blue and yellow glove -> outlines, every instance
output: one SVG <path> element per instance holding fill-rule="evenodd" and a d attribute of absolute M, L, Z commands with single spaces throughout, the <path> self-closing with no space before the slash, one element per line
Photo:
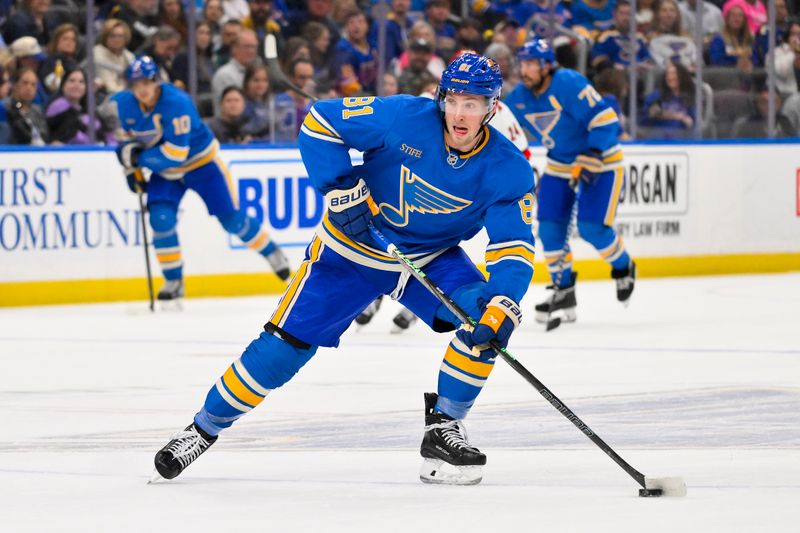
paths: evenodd
<path fill-rule="evenodd" d="M 597 179 L 597 174 L 603 171 L 604 168 L 602 154 L 599 150 L 591 149 L 587 153 L 578 155 L 573 162 L 573 170 L 572 172 L 573 178 L 580 179 L 589 184 L 593 184 Z"/>
<path fill-rule="evenodd" d="M 456 332 L 456 336 L 469 348 L 475 357 L 495 357 L 494 351 L 488 344 L 495 339 L 499 345 L 504 348 L 508 345 L 510 337 L 514 330 L 520 323 L 522 315 L 518 305 L 510 298 L 499 295 L 493 297 L 488 303 L 478 323 L 472 328 L 464 326 Z"/>
<path fill-rule="evenodd" d="M 327 192 L 325 196 L 329 212 L 328 217 L 331 224 L 348 237 L 354 241 L 372 246 L 376 246 L 369 230 L 369 223 L 380 210 L 372 199 L 369 189 L 363 179 L 359 179 L 355 186 L 349 189 L 335 189 Z"/>

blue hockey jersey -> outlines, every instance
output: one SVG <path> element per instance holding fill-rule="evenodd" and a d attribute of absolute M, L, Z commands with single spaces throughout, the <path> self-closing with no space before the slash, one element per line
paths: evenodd
<path fill-rule="evenodd" d="M 156 104 L 152 110 L 144 111 L 131 91 L 126 89 L 114 95 L 112 99 L 116 103 L 121 127 L 124 131 L 128 140 L 141 143 L 146 147 L 139 157 L 139 164 L 156 172 L 167 179 L 180 179 L 186 173 L 212 161 L 215 157 L 218 149 L 218 144 L 209 128 L 201 119 L 188 94 L 169 83 L 161 83 L 160 88 L 160 95 Z"/>
<path fill-rule="evenodd" d="M 507 96 L 505 103 L 523 126 L 548 150 L 548 172 L 565 177 L 571 177 L 571 165 L 577 155 L 594 150 L 601 151 L 607 171 L 621 166 L 623 156 L 619 142 L 620 125 L 617 114 L 582 74 L 573 70 L 560 68 L 553 73 L 550 83 L 541 94 L 535 95 L 521 83 Z"/>
<path fill-rule="evenodd" d="M 365 180 L 380 211 L 374 223 L 388 238 L 422 266 L 446 249 L 472 237 L 485 226 L 490 240 L 485 254 L 491 292 L 520 300 L 529 285 L 533 269 L 534 242 L 531 229 L 533 198 L 533 176 L 530 166 L 520 151 L 496 130 L 487 126 L 482 140 L 472 152 L 460 155 L 453 166 L 447 162 L 449 152 L 444 141 L 444 129 L 437 103 L 427 98 L 399 95 L 385 98 L 366 97 L 321 101 L 314 105 L 304 121 L 298 140 L 302 156 L 312 182 L 320 192 L 350 188 L 361 178 Z M 345 257 L 360 264 L 384 270 L 402 271 L 400 265 L 385 252 L 352 241 L 330 224 L 325 215 L 319 234 L 324 243 Z M 352 166 L 350 148 L 363 152 L 363 164 Z"/>

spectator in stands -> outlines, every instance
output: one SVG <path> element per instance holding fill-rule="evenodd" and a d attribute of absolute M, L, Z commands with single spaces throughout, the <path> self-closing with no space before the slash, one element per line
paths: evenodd
<path fill-rule="evenodd" d="M 331 43 L 338 43 L 341 33 L 339 25 L 332 19 L 333 0 L 307 0 L 306 4 L 306 9 L 299 9 L 290 14 L 287 35 L 300 35 L 304 26 L 311 21 L 315 21 L 320 23 L 327 27 L 330 33 Z"/>
<path fill-rule="evenodd" d="M 635 52 L 637 65 L 643 65 L 649 63 L 651 59 L 647 46 L 647 42 L 641 33 L 637 33 L 635 44 L 631 45 L 630 40 L 630 26 L 631 6 L 628 0 L 618 0 L 613 12 L 613 27 L 600 35 L 591 50 L 592 65 L 596 70 L 601 65 L 606 63 L 617 68 L 624 69 L 630 64 L 633 49 Z"/>
<path fill-rule="evenodd" d="M 334 59 L 335 61 L 334 48 L 331 43 L 329 30 L 323 25 L 315 21 L 311 21 L 305 25 L 302 31 L 302 36 L 309 45 L 309 53 L 311 61 L 314 66 L 315 78 L 316 82 L 332 82 L 335 76 Z"/>
<path fill-rule="evenodd" d="M 208 124 L 218 141 L 222 143 L 233 144 L 245 144 L 250 142 L 252 138 L 245 130 L 247 118 L 244 113 L 245 109 L 245 96 L 243 91 L 240 87 L 234 86 L 230 86 L 223 90 L 221 99 L 219 103 L 219 115 L 208 120 Z"/>
<path fill-rule="evenodd" d="M 218 106 L 222 98 L 222 92 L 228 87 L 232 86 L 241 88 L 244 80 L 244 76 L 247 66 L 256 59 L 258 51 L 258 42 L 257 37 L 254 31 L 247 29 L 242 29 L 233 43 L 231 49 L 231 57 L 230 61 L 218 69 L 215 73 L 212 79 L 212 93 L 214 97 L 214 101 Z M 214 111 L 219 112 L 218 107 Z"/>
<path fill-rule="evenodd" d="M 131 32 L 131 38 L 128 45 L 128 49 L 135 53 L 139 53 L 140 49 L 148 42 L 159 29 L 159 22 L 157 12 L 157 0 L 128 0 L 117 7 L 111 10 L 110 17 L 122 20 L 127 24 Z"/>
<path fill-rule="evenodd" d="M 180 36 L 181 47 L 188 42 L 188 29 L 186 21 L 186 16 L 183 5 L 180 0 L 160 0 L 158 9 L 159 23 L 160 26 L 171 26 Z"/>
<path fill-rule="evenodd" d="M 212 56 L 211 41 L 211 30 L 208 22 L 202 21 L 197 23 L 195 30 L 196 60 L 195 66 L 197 86 L 197 99 L 196 104 L 201 117 L 208 117 L 213 115 L 213 100 L 211 84 L 215 69 Z M 189 54 L 186 49 L 177 54 L 172 64 L 170 76 L 174 83 L 185 90 L 189 91 Z"/>
<path fill-rule="evenodd" d="M 124 73 L 129 64 L 136 58 L 133 53 L 126 48 L 131 38 L 131 33 L 128 26 L 124 21 L 117 19 L 107 19 L 104 23 L 99 38 L 99 43 L 95 45 L 93 49 L 96 81 L 99 89 L 108 95 L 114 94 L 126 88 Z"/>
<path fill-rule="evenodd" d="M 449 58 L 457 51 L 456 35 L 457 31 L 455 26 L 449 22 L 450 14 L 450 0 L 426 0 L 425 19 L 432 27 L 435 33 L 435 53 L 444 59 Z"/>
<path fill-rule="evenodd" d="M 308 41 L 304 38 L 300 36 L 293 36 L 288 39 L 280 55 L 281 55 L 280 61 L 282 70 L 286 71 L 293 62 L 297 59 L 311 59 L 311 47 Z"/>
<path fill-rule="evenodd" d="M 390 11 L 387 15 L 385 25 L 385 64 L 387 65 L 393 60 L 399 57 L 401 53 L 405 50 L 406 40 L 406 36 L 413 23 L 413 19 L 408 14 L 411 4 L 411 0 L 392 0 L 390 6 Z M 373 21 L 370 30 L 368 39 L 372 48 L 379 50 L 378 40 L 379 36 L 380 25 L 377 21 Z"/>
<path fill-rule="evenodd" d="M 574 29 L 581 29 L 591 37 L 594 38 L 602 32 L 611 28 L 613 21 L 613 16 L 614 0 L 574 0 L 570 6 L 570 11 L 572 15 L 570 23 Z"/>
<path fill-rule="evenodd" d="M 87 90 L 85 73 L 81 69 L 77 69 L 66 72 L 54 98 L 48 105 L 45 114 L 50 135 L 50 144 L 83 145 L 93 144 L 98 140 L 106 140 L 102 125 L 98 119 L 94 120 L 95 138 L 91 138 L 89 129 L 90 119 L 87 109 L 86 95 Z"/>
<path fill-rule="evenodd" d="M 506 43 L 491 43 L 484 52 L 484 55 L 496 61 L 500 69 L 503 81 L 503 88 L 501 94 L 501 98 L 505 98 L 510 92 L 520 81 L 515 62 L 514 54 Z"/>
<path fill-rule="evenodd" d="M 473 50 L 483 55 L 485 44 L 483 37 L 482 27 L 480 21 L 469 17 L 464 17 L 458 25 L 456 35 L 456 52 L 463 50 Z"/>
<path fill-rule="evenodd" d="M 250 12 L 249 16 L 242 19 L 242 23 L 243 27 L 255 31 L 259 42 L 263 42 L 264 38 L 269 34 L 274 35 L 279 42 L 282 38 L 281 34 L 282 28 L 278 21 L 276 21 L 273 15 L 273 0 L 248 0 L 248 4 Z M 274 10 L 279 14 L 281 12 Z"/>
<path fill-rule="evenodd" d="M 695 17 L 697 2 L 699 1 L 702 5 L 701 31 L 703 36 L 708 39 L 715 34 L 721 32 L 724 24 L 722 13 L 720 9 L 710 1 L 704 0 L 683 0 L 678 3 L 680 9 L 683 28 L 689 36 L 694 36 L 695 26 Z"/>
<path fill-rule="evenodd" d="M 513 20 L 520 26 L 524 26 L 531 17 L 535 17 L 531 28 L 538 37 L 545 38 L 549 35 L 551 17 L 550 0 L 528 0 L 517 3 L 513 2 L 506 4 L 511 8 L 510 11 L 506 11 L 508 17 Z M 568 27 L 571 26 L 571 14 L 569 10 L 563 2 L 558 2 L 553 7 L 553 22 L 557 25 Z M 491 25 L 495 25 L 497 21 L 492 21 Z"/>
<path fill-rule="evenodd" d="M 741 117 L 734 122 L 732 130 L 732 138 L 763 138 L 769 136 L 768 119 L 768 106 L 769 92 L 765 86 L 756 96 L 754 110 L 750 116 L 745 117 Z M 775 137 L 788 137 L 793 135 L 794 130 L 790 121 L 780 110 L 782 109 L 782 101 L 780 95 L 775 94 L 775 107 L 776 111 L 775 122 L 775 128 L 773 132 Z"/>
<path fill-rule="evenodd" d="M 800 92 L 795 92 L 786 99 L 781 108 L 781 113 L 786 116 L 791 128 L 791 136 L 800 136 Z"/>
<path fill-rule="evenodd" d="M 18 70 L 22 68 L 32 68 L 34 72 L 38 73 L 41 63 L 46 57 L 41 47 L 34 37 L 30 36 L 21 37 L 12 43 L 9 48 L 14 60 L 11 64 L 12 70 Z M 48 99 L 48 95 L 37 74 L 37 91 L 32 102 L 40 106 L 45 104 Z"/>
<path fill-rule="evenodd" d="M 374 95 L 377 88 L 377 51 L 372 49 L 367 39 L 367 33 L 369 28 L 366 16 L 363 12 L 356 10 L 348 13 L 343 35 L 336 46 L 335 58 L 336 88 L 343 96 L 351 96 L 369 94 Z"/>
<path fill-rule="evenodd" d="M 722 8 L 724 16 L 726 9 L 734 5 L 739 5 L 743 11 L 749 28 L 752 35 L 757 35 L 761 27 L 767 23 L 767 11 L 765 5 L 759 0 L 727 0 Z"/>
<path fill-rule="evenodd" d="M 269 141 L 273 138 L 277 141 L 290 141 L 293 137 L 293 117 L 294 113 L 293 102 L 290 96 L 284 93 L 276 96 L 271 94 L 268 67 L 258 59 L 247 68 L 244 81 L 245 107 L 244 115 L 248 118 L 244 128 L 253 140 Z"/>
<path fill-rule="evenodd" d="M 780 43 L 775 50 L 775 83 L 776 89 L 783 99 L 786 100 L 792 95 L 798 92 L 798 75 L 800 72 L 800 21 L 794 19 L 788 26 L 788 30 L 785 34 L 784 42 Z"/>
<path fill-rule="evenodd" d="M 47 91 L 50 96 L 59 90 L 64 74 L 77 68 L 79 63 L 78 48 L 79 30 L 75 25 L 69 23 L 58 26 L 53 32 L 47 48 L 48 56 L 44 58 L 39 67 L 38 76 Z"/>
<path fill-rule="evenodd" d="M 164 25 L 158 28 L 158 31 L 152 36 L 150 45 L 145 47 L 142 51 L 142 55 L 146 55 L 151 57 L 159 67 L 159 74 L 162 81 L 171 82 L 170 73 L 174 59 L 180 47 L 181 37 L 179 33 L 171 26 Z"/>
<path fill-rule="evenodd" d="M 776 27 L 775 36 L 776 47 L 785 40 L 785 36 L 787 32 L 790 21 L 789 11 L 786 4 L 786 0 L 775 0 L 775 23 Z M 754 36 L 754 63 L 758 66 L 763 66 L 766 55 L 767 55 L 770 35 L 768 24 L 764 24 Z"/>
<path fill-rule="evenodd" d="M 652 25 L 655 18 L 655 11 L 657 8 L 657 0 L 638 0 L 636 3 L 636 21 L 637 31 L 642 33 L 644 35 L 649 35 L 652 29 Z"/>
<path fill-rule="evenodd" d="M 8 122 L 7 108 L 8 104 L 11 85 L 8 71 L 0 64 L 0 145 L 9 144 L 11 132 Z"/>
<path fill-rule="evenodd" d="M 694 110 L 694 85 L 691 75 L 686 67 L 678 62 L 672 62 L 667 65 L 659 84 L 659 88 L 646 96 L 640 120 L 640 124 L 647 127 L 658 128 L 658 137 L 670 138 L 679 137 L 685 137 L 687 131 L 691 131 L 696 120 Z"/>
<path fill-rule="evenodd" d="M 417 39 L 409 43 L 408 54 L 408 65 L 401 73 L 398 79 L 399 89 L 401 93 L 415 95 L 419 95 L 422 91 L 424 86 L 437 81 L 436 77 L 432 75 L 428 67 L 429 62 L 433 52 L 433 44 L 421 39 Z"/>
<path fill-rule="evenodd" d="M 7 112 L 8 120 L 11 131 L 10 144 L 22 145 L 43 146 L 49 142 L 49 132 L 45 117 L 40 107 L 33 102 L 37 90 L 38 80 L 35 70 L 29 67 L 23 67 L 16 71 L 13 80 L 12 95 L 7 106 Z"/>
<path fill-rule="evenodd" d="M 722 31 L 714 36 L 709 45 L 709 65 L 716 66 L 735 67 L 740 71 L 747 74 L 751 73 L 753 68 L 753 37 L 746 22 L 743 9 L 739 5 L 727 3 L 723 9 L 724 25 Z"/>
<path fill-rule="evenodd" d="M 385 72 L 383 76 L 380 95 L 383 96 L 391 96 L 395 95 L 399 93 L 399 82 L 397 78 L 393 73 L 389 72 Z"/>
<path fill-rule="evenodd" d="M 213 50 L 214 65 L 218 68 L 229 62 L 231 58 L 231 49 L 233 44 L 237 39 L 243 28 L 240 21 L 236 20 L 228 20 L 223 25 L 220 37 L 220 46 Z"/>
<path fill-rule="evenodd" d="M 2 32 L 5 43 L 12 43 L 21 37 L 32 36 L 42 46 L 46 45 L 50 39 L 50 34 L 60 22 L 59 17 L 54 13 L 48 13 L 50 6 L 50 0 L 23 0 L 17 10 L 8 18 Z"/>
<path fill-rule="evenodd" d="M 413 24 L 409 35 L 408 44 L 417 41 L 425 41 L 433 50 L 433 44 L 435 40 L 435 34 L 431 25 L 424 21 L 418 20 Z M 427 68 L 436 80 L 440 79 L 446 65 L 441 57 L 431 52 L 428 61 Z M 396 76 L 401 76 L 404 69 L 408 66 L 410 58 L 410 52 L 408 49 L 401 54 L 400 58 L 393 62 L 392 69 Z"/>
<path fill-rule="evenodd" d="M 620 135 L 620 140 L 630 140 L 628 120 L 628 116 L 623 106 L 627 102 L 629 91 L 629 80 L 627 72 L 616 68 L 605 68 L 596 75 L 593 84 L 595 88 L 609 105 L 617 114 L 622 132 Z"/>
<path fill-rule="evenodd" d="M 247 0 L 222 0 L 222 6 L 224 14 L 223 17 L 223 21 L 234 20 L 240 21 L 250 15 L 250 9 Z"/>
<path fill-rule="evenodd" d="M 693 69 L 696 63 L 697 51 L 694 41 L 683 29 L 680 12 L 676 0 L 660 0 L 650 37 L 650 43 L 649 47 L 651 56 L 658 65 L 664 67 L 670 62 L 680 62 L 689 69 Z"/>
<path fill-rule="evenodd" d="M 309 60 L 300 58 L 294 61 L 289 67 L 286 73 L 287 77 L 293 84 L 302 89 L 307 93 L 313 96 L 317 96 L 316 85 L 314 81 L 314 72 L 312 63 Z M 299 130 L 301 125 L 309 111 L 313 101 L 307 97 L 291 89 L 287 92 L 293 101 L 294 129 L 295 138 Z"/>
<path fill-rule="evenodd" d="M 222 40 L 223 12 L 221 0 L 206 0 L 203 6 L 202 16 L 202 20 L 208 24 L 211 31 L 212 39 L 212 50 L 218 50 L 222 45 Z"/>

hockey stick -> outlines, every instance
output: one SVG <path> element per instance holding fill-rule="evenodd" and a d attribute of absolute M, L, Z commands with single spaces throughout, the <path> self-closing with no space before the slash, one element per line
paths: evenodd
<path fill-rule="evenodd" d="M 522 365 L 512 354 L 494 340 L 490 342 L 491 348 L 519 374 L 535 388 L 551 405 L 571 422 L 642 487 L 639 491 L 639 496 L 645 497 L 654 496 L 686 496 L 685 482 L 679 477 L 653 478 L 647 477 L 632 466 L 620 456 L 551 391 Z M 471 317 L 412 261 L 407 257 L 376 228 L 370 223 L 369 228 L 372 235 L 400 264 L 464 324 L 472 326 L 476 325 L 476 320 Z"/>
<path fill-rule="evenodd" d="M 145 211 L 144 194 L 142 188 L 139 184 L 144 183 L 145 179 L 141 169 L 134 169 L 134 174 L 137 185 L 136 190 L 140 208 L 140 217 L 142 232 L 143 244 L 147 277 L 149 296 L 149 308 L 151 312 L 155 312 L 153 281 L 149 255 L 149 244 L 147 234 L 145 215 Z"/>
<path fill-rule="evenodd" d="M 275 36 L 271 34 L 267 34 L 264 41 L 264 53 L 266 60 L 270 75 L 274 77 L 276 82 L 282 83 L 294 91 L 314 102 L 318 101 L 318 98 L 310 94 L 287 78 L 281 67 L 277 57 L 277 45 Z"/>

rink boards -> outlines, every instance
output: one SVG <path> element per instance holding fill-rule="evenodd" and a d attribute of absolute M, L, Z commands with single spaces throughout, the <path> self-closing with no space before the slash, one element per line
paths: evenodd
<path fill-rule="evenodd" d="M 638 144 L 625 146 L 627 178 L 617 210 L 617 227 L 638 263 L 640 277 L 800 270 L 800 161 L 797 143 Z M 0 175 L 0 306 L 96 301 L 145 299 L 143 243 L 137 198 L 129 192 L 113 151 L 101 148 L 75 149 L 25 149 L 4 149 Z M 312 188 L 296 148 L 237 148 L 220 152 L 230 170 L 232 191 L 249 213 L 264 221 L 273 238 L 285 248 L 294 266 L 300 264 L 304 250 L 324 212 L 323 198 Z M 282 291 L 283 284 L 271 273 L 263 259 L 231 239 L 207 213 L 200 199 L 189 191 L 181 206 L 179 229 L 189 296 L 257 294 Z M 578 240 L 573 247 L 581 279 L 608 278 L 608 267 L 598 259 L 595 251 Z M 486 238 L 483 233 L 464 246 L 477 263 L 482 263 Z M 544 165 L 543 150 L 534 147 L 536 174 Z M 545 280 L 542 263 L 534 279 Z M 151 262 L 157 273 L 157 263 L 151 253 Z"/>

